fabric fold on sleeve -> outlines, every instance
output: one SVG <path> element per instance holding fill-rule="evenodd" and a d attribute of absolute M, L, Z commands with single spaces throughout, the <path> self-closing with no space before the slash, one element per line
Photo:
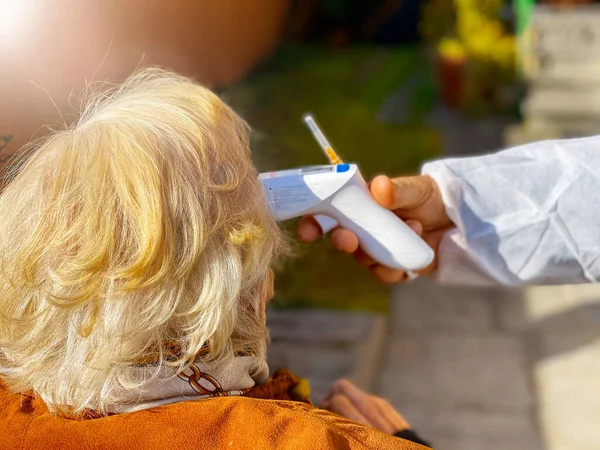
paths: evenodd
<path fill-rule="evenodd" d="M 447 212 L 456 227 L 444 237 L 439 250 L 438 279 L 441 283 L 479 285 L 500 284 L 514 286 L 595 282 L 600 276 L 600 137 L 557 141 L 546 141 L 518 147 L 489 155 L 441 160 L 426 164 L 421 173 L 432 177 L 440 187 Z"/>

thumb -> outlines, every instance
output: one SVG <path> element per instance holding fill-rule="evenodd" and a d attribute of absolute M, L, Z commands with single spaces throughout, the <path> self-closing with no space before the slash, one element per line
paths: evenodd
<path fill-rule="evenodd" d="M 370 187 L 373 197 L 383 206 L 389 209 L 410 209 L 418 207 L 423 204 L 428 197 L 431 191 L 431 179 L 426 176 L 418 176 L 402 177 L 391 179 L 389 177 L 381 175 L 376 177 L 372 182 Z"/>

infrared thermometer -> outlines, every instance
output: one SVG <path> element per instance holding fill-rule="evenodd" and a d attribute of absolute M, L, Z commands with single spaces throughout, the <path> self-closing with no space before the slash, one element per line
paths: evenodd
<path fill-rule="evenodd" d="M 306 215 L 314 215 L 325 232 L 338 224 L 356 234 L 363 250 L 377 262 L 388 267 L 411 272 L 426 268 L 433 260 L 434 256 L 433 250 L 407 225 L 391 211 L 379 205 L 372 196 L 356 164 L 340 164 L 313 166 L 260 174 L 260 178 L 270 209 L 278 222 Z"/>

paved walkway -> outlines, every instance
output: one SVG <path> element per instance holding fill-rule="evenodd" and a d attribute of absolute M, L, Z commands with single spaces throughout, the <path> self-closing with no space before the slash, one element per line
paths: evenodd
<path fill-rule="evenodd" d="M 425 281 L 397 288 L 394 294 L 388 337 L 387 354 L 383 364 L 378 392 L 390 398 L 397 407 L 442 450 L 499 449 L 542 449 L 541 441 L 535 418 L 536 396 L 529 369 L 531 348 L 527 339 L 520 331 L 508 329 L 504 321 L 504 308 L 519 301 L 519 292 L 441 287 Z"/>
<path fill-rule="evenodd" d="M 395 288 L 390 317 L 326 311 L 270 311 L 269 323 L 272 333 L 270 360 L 272 366 L 284 365 L 311 380 L 314 400 L 322 399 L 332 381 L 343 376 L 350 377 L 363 387 L 387 398 L 426 436 L 434 442 L 436 450 L 490 450 L 539 449 L 556 450 L 600 448 L 600 393 L 600 285 L 574 287 L 538 288 L 522 291 L 452 288 L 438 286 L 425 279 Z"/>

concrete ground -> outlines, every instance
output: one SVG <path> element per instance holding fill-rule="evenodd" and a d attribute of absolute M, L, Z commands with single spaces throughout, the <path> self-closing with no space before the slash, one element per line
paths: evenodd
<path fill-rule="evenodd" d="M 272 367 L 285 366 L 310 380 L 315 402 L 323 397 L 331 383 L 340 377 L 350 377 L 362 387 L 389 399 L 424 436 L 432 441 L 436 450 L 506 449 L 555 450 L 600 448 L 600 285 L 576 286 L 514 290 L 451 288 L 436 285 L 427 279 L 418 281 L 395 288 L 392 300 L 392 313 L 388 316 L 326 311 L 270 311 L 269 325 L 272 331 L 272 342 L 269 357 Z"/>
<path fill-rule="evenodd" d="M 331 383 L 339 377 L 350 377 L 364 388 L 389 399 L 437 450 L 553 450 L 600 449 L 600 285 L 530 288 L 523 290 L 452 288 L 436 285 L 431 280 L 419 280 L 394 288 L 389 317 L 317 310 L 305 311 L 269 311 L 269 320 L 272 336 L 269 358 L 272 368 L 282 365 L 311 380 L 314 401 L 323 397 Z M 442 108 L 436 108 L 429 120 L 444 135 L 445 155 L 457 155 L 496 150 L 502 148 L 502 137 L 507 121 L 492 117 L 473 123 Z"/>

